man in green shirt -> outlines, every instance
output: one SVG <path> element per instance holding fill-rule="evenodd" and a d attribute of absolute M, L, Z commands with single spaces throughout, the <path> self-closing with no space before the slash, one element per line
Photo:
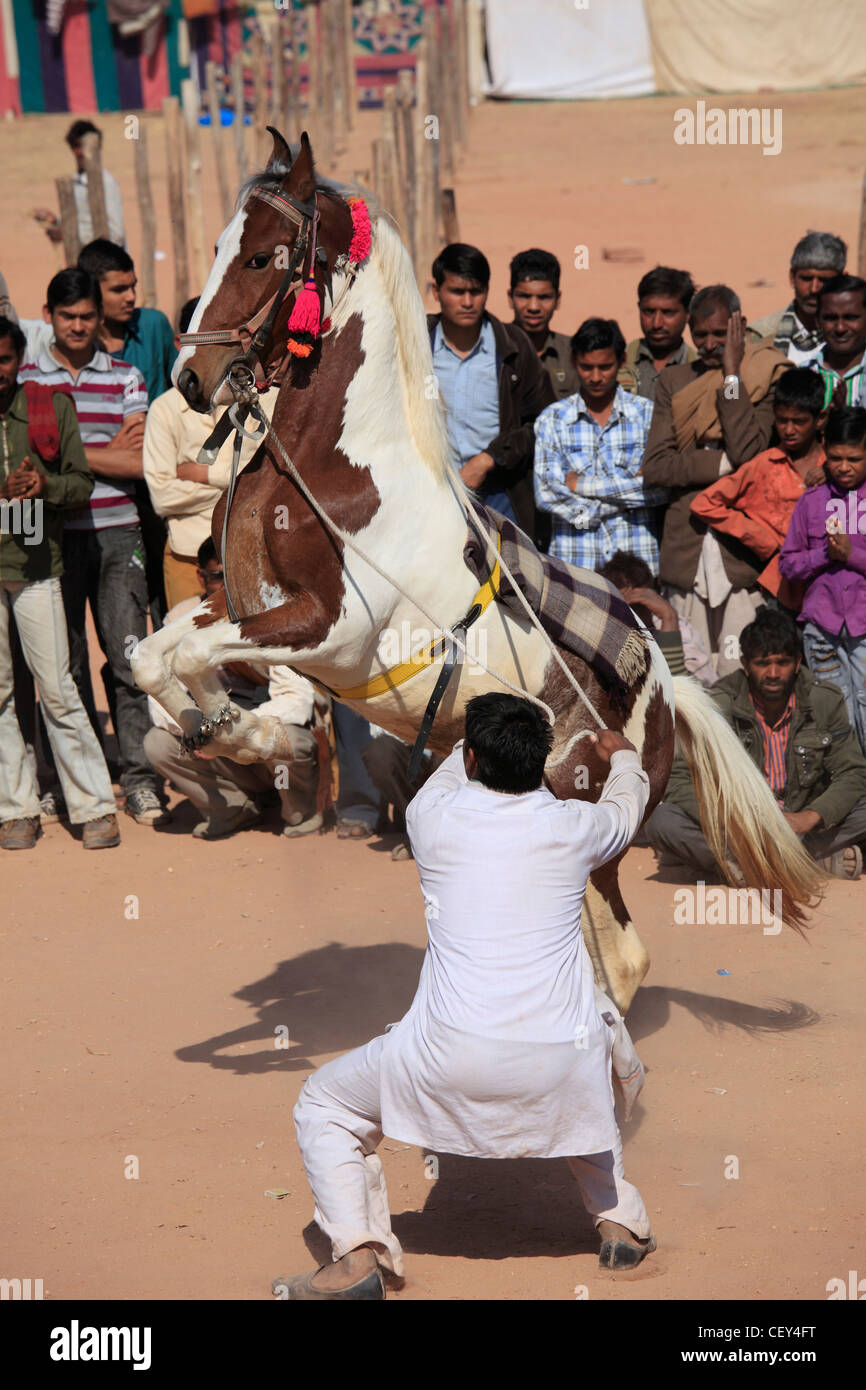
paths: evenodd
<path fill-rule="evenodd" d="M 61 589 L 63 512 L 87 504 L 95 482 L 87 463 L 72 399 L 60 392 L 17 380 L 27 340 L 18 325 L 0 316 L 0 849 L 32 849 L 40 833 L 38 784 L 18 724 L 13 694 L 14 680 L 9 621 L 14 617 L 25 658 L 35 679 L 49 739 L 72 823 L 83 825 L 83 848 L 112 847 L 120 842 L 111 782 L 102 752 L 70 673 L 66 625 Z"/>

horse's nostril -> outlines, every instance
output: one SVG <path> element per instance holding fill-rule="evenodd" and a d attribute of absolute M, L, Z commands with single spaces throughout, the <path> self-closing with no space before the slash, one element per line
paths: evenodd
<path fill-rule="evenodd" d="M 178 388 L 189 404 L 193 405 L 199 401 L 201 393 L 200 386 L 196 373 L 189 368 L 185 368 L 178 377 Z"/>

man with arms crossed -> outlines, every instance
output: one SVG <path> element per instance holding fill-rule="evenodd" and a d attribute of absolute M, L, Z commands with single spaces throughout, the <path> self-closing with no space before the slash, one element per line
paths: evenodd
<path fill-rule="evenodd" d="M 416 996 L 405 1018 L 370 1043 L 325 1065 L 308 1078 L 294 1112 L 299 1146 L 315 1201 L 315 1219 L 332 1243 L 332 1264 L 306 1276 L 274 1281 L 275 1295 L 291 1299 L 384 1299 L 382 1268 L 402 1276 L 402 1250 L 391 1228 L 382 1164 L 374 1151 L 384 1135 L 440 1153 L 489 1158 L 566 1157 L 601 1238 L 600 1264 L 607 1269 L 632 1268 L 656 1247 L 643 1201 L 625 1177 L 610 1077 L 616 1013 L 596 988 L 581 930 L 582 902 L 589 873 L 624 850 L 635 835 L 648 801 L 649 784 L 632 744 L 608 729 L 592 738 L 597 752 L 612 767 L 599 802 L 559 801 L 541 784 L 553 734 L 539 708 L 510 694 L 488 693 L 468 702 L 465 737 L 409 804 L 406 821 L 425 899 L 429 941 Z"/>

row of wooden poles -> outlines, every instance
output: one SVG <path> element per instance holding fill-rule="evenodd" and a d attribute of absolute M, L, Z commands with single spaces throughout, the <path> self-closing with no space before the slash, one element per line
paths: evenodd
<path fill-rule="evenodd" d="M 245 123 L 246 106 L 242 57 L 238 53 L 228 74 L 209 61 L 204 92 L 191 78 L 182 83 L 181 96 L 163 100 L 167 162 L 168 210 L 173 245 L 175 313 L 207 281 L 213 245 L 207 239 L 202 194 L 204 143 L 210 141 L 223 226 L 230 220 L 238 186 L 252 173 L 264 167 L 272 147 L 267 125 L 275 126 L 292 142 L 304 128 L 310 133 L 318 169 L 328 175 L 341 167 L 357 122 L 358 96 L 355 78 L 351 0 L 317 0 L 293 14 L 276 8 L 267 28 L 256 32 L 251 41 L 252 99 L 249 127 Z M 448 8 L 425 8 L 423 37 L 415 52 L 417 66 L 399 71 L 397 85 L 385 88 L 381 136 L 373 141 L 369 168 L 353 168 L 350 178 L 370 190 L 398 224 L 423 290 L 440 241 L 458 240 L 453 182 L 456 166 L 466 144 L 470 104 L 468 64 L 466 0 L 452 0 Z M 133 145 L 141 230 L 138 265 L 141 302 L 151 307 L 156 301 L 154 268 L 157 222 L 150 176 L 146 119 L 129 113 L 122 118 Z M 108 236 L 98 140 L 90 135 L 84 142 L 93 236 Z M 66 264 L 74 264 L 80 248 L 72 179 L 57 179 Z M 235 112 L 231 130 L 222 126 L 221 112 L 226 107 Z M 306 47 L 307 82 L 303 87 L 299 49 Z M 209 112 L 210 127 L 200 126 L 202 108 Z"/>

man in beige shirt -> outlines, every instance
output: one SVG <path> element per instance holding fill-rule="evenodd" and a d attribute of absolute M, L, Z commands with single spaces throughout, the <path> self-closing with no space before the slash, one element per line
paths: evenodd
<path fill-rule="evenodd" d="M 198 453 L 216 426 L 214 415 L 194 412 L 174 386 L 154 400 L 148 411 L 143 450 L 143 470 L 155 511 L 167 520 L 168 534 L 164 557 L 164 581 L 168 609 L 190 597 L 201 598 L 197 553 L 204 540 L 210 535 L 213 509 L 230 480 L 234 434 L 224 444 L 213 467 L 196 462 Z M 179 321 L 181 334 L 187 330 L 198 301 L 193 299 L 184 304 Z M 241 468 L 249 461 L 259 445 L 244 437 L 240 458 Z M 272 416 L 277 394 L 277 388 L 263 395 L 261 402 L 267 416 Z"/>

